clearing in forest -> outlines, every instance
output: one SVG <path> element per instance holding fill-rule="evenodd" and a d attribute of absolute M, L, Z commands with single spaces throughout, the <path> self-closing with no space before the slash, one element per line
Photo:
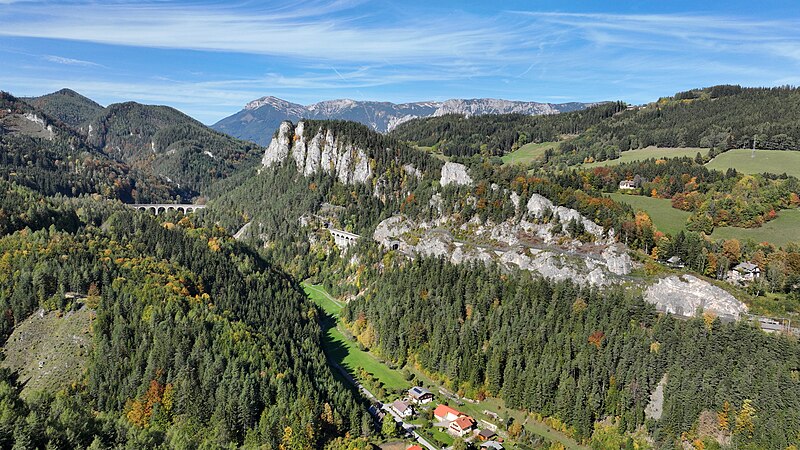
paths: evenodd
<path fill-rule="evenodd" d="M 733 149 L 718 155 L 705 166 L 711 169 L 716 169 L 724 172 L 729 168 L 735 168 L 739 173 L 751 174 L 768 173 L 779 174 L 787 173 L 785 174 L 800 178 L 800 151 L 778 150 L 755 150 L 755 152 L 749 149 Z"/>
<path fill-rule="evenodd" d="M 579 165 L 582 168 L 591 168 L 604 166 L 608 166 L 637 161 L 641 161 L 653 158 L 659 159 L 663 159 L 683 157 L 689 157 L 693 158 L 699 153 L 704 156 L 708 154 L 709 149 L 688 147 L 670 148 L 663 148 L 650 146 L 650 147 L 641 148 L 622 152 L 620 158 Z"/>
<path fill-rule="evenodd" d="M 547 150 L 556 148 L 559 142 L 544 142 L 542 143 L 529 143 L 524 145 L 517 150 L 502 156 L 502 160 L 504 164 L 521 164 L 526 165 L 537 159 L 542 158 Z"/>
<path fill-rule="evenodd" d="M 688 219 L 691 214 L 689 212 L 673 208 L 670 199 L 665 199 L 617 193 L 612 193 L 607 195 L 616 202 L 628 204 L 635 210 L 641 210 L 647 213 L 650 217 L 657 229 L 665 233 L 674 235 L 685 229 Z"/>
<path fill-rule="evenodd" d="M 5 357 L 1 365 L 19 374 L 19 382 L 25 386 L 20 395 L 24 398 L 35 391 L 45 391 L 53 393 L 68 386 L 72 381 L 80 381 L 84 375 L 92 347 L 91 322 L 95 314 L 93 309 L 82 307 L 78 310 L 66 312 L 39 310 L 14 328 L 3 349 Z"/>

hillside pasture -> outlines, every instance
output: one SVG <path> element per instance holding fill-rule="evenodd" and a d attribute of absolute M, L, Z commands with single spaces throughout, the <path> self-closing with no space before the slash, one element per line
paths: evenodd
<path fill-rule="evenodd" d="M 685 229 L 690 213 L 672 207 L 671 200 L 665 199 L 617 193 L 612 193 L 607 195 L 616 202 L 628 204 L 635 210 L 641 210 L 646 212 L 650 217 L 657 229 L 662 232 L 674 235 Z"/>
<path fill-rule="evenodd" d="M 409 384 L 404 378 L 401 372 L 390 368 L 384 364 L 372 353 L 360 349 L 357 343 L 347 337 L 339 327 L 338 317 L 343 305 L 329 294 L 323 286 L 303 283 L 304 290 L 311 300 L 321 308 L 328 316 L 328 320 L 324 320 L 323 327 L 324 332 L 323 341 L 323 346 L 328 356 L 354 377 L 358 379 L 361 368 L 371 374 L 384 385 L 386 389 L 393 391 L 408 389 Z"/>
<path fill-rule="evenodd" d="M 723 172 L 730 168 L 734 168 L 739 172 L 747 174 L 769 173 L 778 174 L 785 174 L 800 178 L 800 151 L 770 150 L 755 150 L 753 158 L 753 151 L 749 149 L 734 149 L 725 152 L 717 156 L 706 165 L 707 168 L 719 170 Z"/>
<path fill-rule="evenodd" d="M 547 150 L 556 148 L 559 142 L 544 142 L 542 143 L 529 143 L 524 145 L 517 150 L 502 156 L 502 160 L 504 164 L 521 164 L 526 165 L 537 159 L 542 158 Z"/>
<path fill-rule="evenodd" d="M 637 161 L 647 160 L 652 158 L 661 159 L 684 157 L 695 157 L 699 151 L 703 156 L 708 155 L 709 149 L 705 148 L 684 147 L 674 148 L 664 148 L 651 146 L 645 148 L 630 150 L 622 152 L 620 158 L 579 165 L 582 168 L 590 168 L 608 166 Z"/>
<path fill-rule="evenodd" d="M 715 228 L 711 236 L 713 239 L 737 239 L 741 241 L 745 241 L 751 239 L 756 242 L 768 242 L 777 246 L 784 246 L 791 242 L 800 243 L 800 209 L 780 210 L 777 218 L 765 223 L 761 227 L 755 228 L 723 227 Z"/>

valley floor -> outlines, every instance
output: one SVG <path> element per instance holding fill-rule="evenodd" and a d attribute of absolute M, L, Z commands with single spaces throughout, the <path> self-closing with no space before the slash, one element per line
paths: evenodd
<path fill-rule="evenodd" d="M 412 382 L 406 379 L 404 372 L 413 374 L 416 380 L 422 380 L 436 395 L 438 401 L 445 400 L 478 420 L 493 421 L 485 411 L 497 412 L 504 417 L 513 417 L 514 421 L 523 423 L 528 432 L 543 437 L 548 441 L 561 443 L 567 450 L 589 450 L 560 431 L 534 419 L 524 411 L 507 409 L 501 399 L 491 398 L 479 402 L 465 401 L 452 394 L 450 398 L 445 398 L 441 390 L 448 393 L 441 384 L 416 368 L 409 366 L 398 369 L 392 368 L 371 352 L 362 350 L 342 327 L 339 321 L 339 314 L 344 305 L 328 293 L 323 286 L 303 283 L 303 287 L 309 298 L 329 316 L 322 322 L 325 333 L 324 349 L 333 362 L 346 370 L 350 376 L 362 383 L 377 396 L 382 397 L 376 391 L 375 386 L 370 386 L 370 380 L 362 379 L 362 373 L 366 372 L 376 379 L 383 391 L 383 397 L 377 399 L 386 405 L 398 397 L 397 392 L 404 392 L 412 386 Z M 416 419 L 411 422 L 422 426 L 418 433 L 429 440 L 435 440 L 448 445 L 452 444 L 452 437 L 437 428 L 424 428 L 424 420 Z M 506 441 L 506 449 L 525 448 Z"/>

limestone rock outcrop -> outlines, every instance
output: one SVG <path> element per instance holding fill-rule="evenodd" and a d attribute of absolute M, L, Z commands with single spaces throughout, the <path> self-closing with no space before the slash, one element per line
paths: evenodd
<path fill-rule="evenodd" d="M 652 285 L 646 290 L 644 299 L 655 305 L 659 311 L 685 316 L 694 316 L 700 310 L 713 313 L 722 318 L 732 320 L 738 319 L 741 314 L 747 313 L 747 306 L 726 291 L 694 276 L 689 275 L 677 276 L 673 275 L 660 279 L 656 284 Z"/>
<path fill-rule="evenodd" d="M 472 184 L 473 180 L 468 174 L 466 166 L 458 163 L 446 162 L 441 169 L 441 175 L 440 182 L 441 186 L 444 186 L 452 184 L 459 185 L 467 185 Z"/>
<path fill-rule="evenodd" d="M 290 157 L 294 160 L 299 172 L 309 175 L 322 171 L 336 176 L 339 181 L 346 184 L 363 183 L 372 178 L 372 171 L 369 159 L 364 149 L 358 147 L 350 143 L 340 141 L 331 129 L 320 127 L 315 130 L 307 130 L 304 122 L 299 122 L 295 128 L 288 120 L 281 123 L 277 134 L 272 140 L 266 150 L 262 160 L 262 167 L 270 167 L 283 161 Z"/>

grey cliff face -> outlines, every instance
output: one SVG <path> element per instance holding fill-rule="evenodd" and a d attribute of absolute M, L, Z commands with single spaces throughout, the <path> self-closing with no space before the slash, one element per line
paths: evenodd
<path fill-rule="evenodd" d="M 372 169 L 365 151 L 349 143 L 344 144 L 335 136 L 332 130 L 321 127 L 316 130 L 306 130 L 305 122 L 299 122 L 295 128 L 290 122 L 286 121 L 281 123 L 277 134 L 272 140 L 266 150 L 262 159 L 262 167 L 269 167 L 282 162 L 290 157 L 294 160 L 299 172 L 309 175 L 322 171 L 336 176 L 339 181 L 346 184 L 363 183 L 372 178 Z"/>

